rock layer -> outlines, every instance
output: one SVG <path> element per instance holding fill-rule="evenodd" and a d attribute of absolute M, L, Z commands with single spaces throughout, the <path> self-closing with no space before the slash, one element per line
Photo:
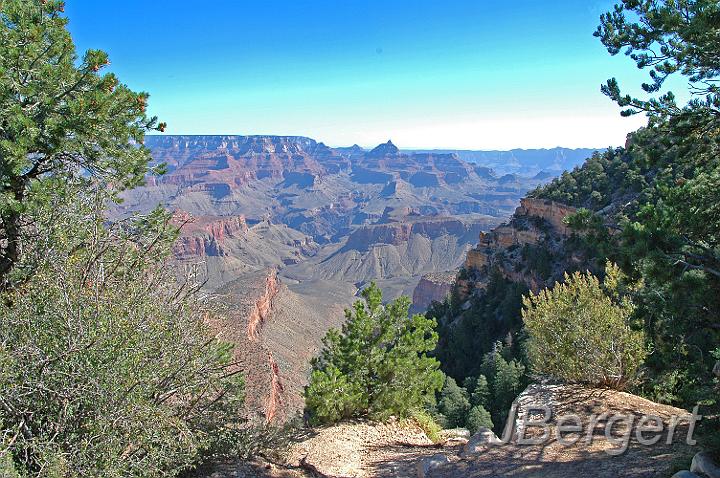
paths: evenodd
<path fill-rule="evenodd" d="M 451 292 L 455 277 L 455 273 L 450 272 L 446 273 L 436 273 L 423 275 L 418 284 L 414 290 L 412 299 L 414 311 L 424 311 L 434 302 L 443 302 Z"/>

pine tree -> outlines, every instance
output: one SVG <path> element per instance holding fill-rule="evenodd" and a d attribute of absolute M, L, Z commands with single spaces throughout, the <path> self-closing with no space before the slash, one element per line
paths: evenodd
<path fill-rule="evenodd" d="M 486 428 L 492 430 L 494 426 L 490 413 L 483 406 L 479 405 L 473 407 L 468 414 L 466 425 L 467 429 L 473 434 L 477 433 L 482 428 Z"/>
<path fill-rule="evenodd" d="M 71 182 L 84 181 L 88 186 L 95 182 L 106 184 L 116 192 L 141 184 L 146 174 L 151 171 L 149 151 L 141 145 L 146 131 L 164 130 L 165 125 L 146 115 L 148 94 L 130 91 L 115 75 L 102 73 L 109 63 L 108 54 L 98 50 L 89 50 L 80 58 L 67 28 L 67 18 L 63 17 L 64 2 L 57 0 L 4 0 L 0 5 L 0 289 L 7 288 L 27 275 L 31 265 L 17 266 L 23 259 L 26 230 L 32 223 L 31 210 L 47 207 L 58 192 L 52 188 L 55 181 Z"/>
<path fill-rule="evenodd" d="M 471 402 L 474 407 L 480 406 L 488 408 L 490 404 L 490 390 L 487 378 L 483 375 L 479 375 L 475 381 L 475 386 L 472 393 L 471 398 Z"/>
<path fill-rule="evenodd" d="M 459 387 L 456 382 L 452 377 L 447 377 L 445 383 L 438 406 L 440 413 L 446 418 L 448 427 L 452 428 L 465 426 L 468 414 L 471 408 L 471 404 L 469 400 L 467 391 L 463 388 Z"/>
<path fill-rule="evenodd" d="M 443 377 L 436 359 L 426 356 L 437 345 L 436 322 L 421 315 L 408 317 L 410 302 L 406 296 L 383 306 L 381 290 L 373 283 L 362 292 L 363 300 L 355 303 L 352 309 L 346 311 L 346 321 L 341 330 L 330 330 L 323 340 L 324 346 L 318 358 L 314 360 L 310 382 L 305 391 L 306 405 L 314 423 L 331 423 L 345 418 L 367 416 L 381 419 L 393 415 L 405 416 L 415 409 L 420 409 L 434 402 L 436 391 L 442 387 Z"/>
<path fill-rule="evenodd" d="M 720 16 L 720 6 L 716 0 L 655 1 L 645 0 L 621 0 L 612 11 L 602 15 L 600 25 L 595 33 L 612 56 L 622 52 L 631 58 L 640 69 L 649 69 L 650 82 L 641 85 L 646 94 L 655 94 L 661 92 L 668 78 L 677 74 L 684 76 L 690 83 L 689 93 L 695 98 L 685 108 L 677 104 L 675 95 L 669 91 L 657 97 L 644 99 L 623 95 L 616 79 L 611 79 L 602 87 L 603 92 L 625 109 L 622 114 L 629 115 L 646 112 L 651 120 L 651 125 L 656 125 L 669 120 L 674 127 L 679 127 L 685 132 L 701 130 L 708 131 L 717 129 L 720 122 L 717 115 L 720 111 L 720 88 L 717 84 L 720 63 L 717 53 L 720 49 L 718 16 Z"/>
<path fill-rule="evenodd" d="M 522 365 L 513 360 L 508 363 L 499 353 L 495 358 L 495 373 L 493 383 L 494 396 L 493 415 L 493 422 L 499 424 L 505 422 L 512 403 L 522 390 L 524 373 L 525 371 Z"/>

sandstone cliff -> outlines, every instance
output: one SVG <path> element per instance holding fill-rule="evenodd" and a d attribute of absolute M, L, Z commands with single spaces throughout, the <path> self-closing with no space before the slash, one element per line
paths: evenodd
<path fill-rule="evenodd" d="M 435 273 L 423 275 L 418 284 L 414 290 L 412 298 L 412 312 L 423 312 L 434 302 L 443 302 L 451 292 L 455 278 L 455 273 L 450 272 L 444 273 Z"/>
<path fill-rule="evenodd" d="M 495 268 L 510 281 L 526 283 L 532 290 L 537 290 L 552 283 L 558 276 L 557 272 L 569 269 L 569 263 L 579 263 L 583 260 L 576 255 L 554 258 L 559 259 L 548 264 L 549 270 L 540 271 L 532 269 L 528 255 L 534 253 L 550 254 L 557 253 L 562 256 L 564 242 L 573 234 L 564 221 L 566 217 L 576 212 L 575 208 L 551 201 L 532 198 L 523 198 L 510 221 L 486 233 L 480 234 L 478 245 L 468 252 L 464 265 L 470 279 L 457 280 L 463 297 L 482 289 L 490 271 Z"/>
<path fill-rule="evenodd" d="M 178 211 L 174 214 L 173 222 L 181 228 L 181 235 L 173 248 L 174 255 L 180 259 L 197 258 L 203 258 L 207 256 L 223 256 L 228 254 L 225 245 L 227 240 L 242 238 L 250 231 L 244 216 L 226 217 L 216 217 L 208 216 L 196 218 L 184 211 Z"/>

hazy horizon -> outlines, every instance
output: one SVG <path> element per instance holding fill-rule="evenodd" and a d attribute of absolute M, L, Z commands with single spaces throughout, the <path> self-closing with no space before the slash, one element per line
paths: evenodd
<path fill-rule="evenodd" d="M 357 143 L 345 144 L 330 144 L 321 138 L 317 138 L 306 134 L 295 134 L 251 133 L 247 134 L 239 133 L 210 133 L 204 134 L 162 133 L 152 133 L 145 136 L 150 137 L 194 136 L 249 137 L 295 137 L 312 139 L 331 148 L 349 148 L 354 146 L 358 146 L 368 151 L 380 145 L 390 141 L 402 151 L 462 151 L 485 152 L 507 152 L 521 150 L 527 151 L 532 150 L 552 150 L 556 149 L 579 150 L 604 150 L 610 147 L 618 147 L 622 144 L 600 146 L 596 147 L 589 146 L 581 147 L 568 147 L 561 145 L 549 147 L 529 148 L 513 147 L 505 149 L 476 149 L 445 147 L 416 147 L 403 145 L 399 144 L 391 138 L 376 144 L 361 144 Z"/>

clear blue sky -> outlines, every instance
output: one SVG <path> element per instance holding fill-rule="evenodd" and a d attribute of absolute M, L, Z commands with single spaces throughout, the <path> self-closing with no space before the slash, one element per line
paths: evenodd
<path fill-rule="evenodd" d="M 617 107 L 599 92 L 600 84 L 613 75 L 635 91 L 645 76 L 623 55 L 612 59 L 593 35 L 600 13 L 611 8 L 612 1 L 572 0 L 537 1 L 435 0 L 309 0 L 123 1 L 67 0 L 66 10 L 78 49 L 101 48 L 110 53 L 113 71 L 132 88 L 150 92 L 150 111 L 169 123 L 168 134 L 289 134 L 310 136 L 334 146 L 356 144 L 370 146 L 391 138 L 400 147 L 491 149 L 547 147 L 602 147 L 622 144 L 626 133 L 643 124 L 644 118 L 621 119 Z"/>

